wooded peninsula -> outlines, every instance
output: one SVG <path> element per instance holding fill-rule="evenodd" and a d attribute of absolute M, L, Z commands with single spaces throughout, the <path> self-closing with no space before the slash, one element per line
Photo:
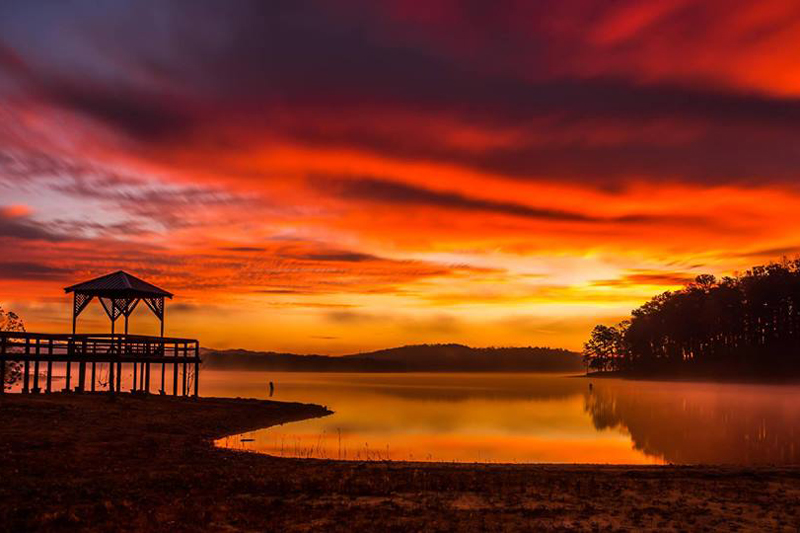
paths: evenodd
<path fill-rule="evenodd" d="M 769 379 L 786 379 L 800 376 L 800 259 L 754 267 L 743 274 L 719 279 L 711 275 L 702 275 L 680 290 L 662 293 L 633 311 L 630 318 L 614 326 L 597 325 L 585 345 L 583 355 L 588 369 L 595 372 L 634 376 Z"/>

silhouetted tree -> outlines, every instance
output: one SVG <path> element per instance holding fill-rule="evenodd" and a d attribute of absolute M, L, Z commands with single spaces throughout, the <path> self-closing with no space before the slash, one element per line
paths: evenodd
<path fill-rule="evenodd" d="M 648 372 L 695 370 L 756 374 L 777 374 L 800 371 L 800 260 L 786 261 L 755 267 L 740 276 L 718 279 L 710 275 L 701 275 L 681 290 L 657 295 L 639 308 L 632 311 L 630 320 L 615 327 L 597 326 L 585 346 L 584 355 L 589 367 L 596 370 L 626 370 Z"/>
<path fill-rule="evenodd" d="M 625 352 L 624 327 L 621 323 L 619 327 L 610 327 L 603 325 L 597 325 L 593 330 L 589 340 L 584 345 L 583 356 L 588 368 L 598 371 L 606 371 L 618 369 L 618 360 L 625 356 Z"/>
<path fill-rule="evenodd" d="M 20 332 L 24 332 L 25 328 L 23 322 L 15 313 L 10 311 L 6 312 L 0 306 L 0 331 Z M 5 375 L 0 376 L 0 386 L 7 388 L 14 384 L 20 377 L 21 373 L 20 368 L 20 364 L 15 362 L 7 362 L 5 368 Z"/>

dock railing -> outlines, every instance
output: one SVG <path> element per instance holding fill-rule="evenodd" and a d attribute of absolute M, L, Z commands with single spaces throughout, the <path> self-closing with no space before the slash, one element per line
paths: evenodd
<path fill-rule="evenodd" d="M 107 390 L 112 393 L 121 391 L 122 364 L 130 364 L 133 371 L 131 392 L 150 393 L 150 372 L 152 364 L 161 364 L 161 393 L 166 395 L 166 365 L 173 365 L 172 380 L 172 395 L 189 395 L 192 387 L 194 396 L 198 396 L 200 355 L 198 340 L 192 339 L 122 334 L 55 334 L 20 332 L 0 332 L 0 376 L 5 376 L 8 362 L 18 362 L 22 364 L 21 393 L 41 393 L 40 378 L 45 379 L 44 392 L 52 392 L 53 362 L 65 362 L 65 391 L 72 390 L 72 365 L 77 363 L 78 383 L 74 390 L 78 392 L 86 391 L 87 365 L 91 365 L 90 391 L 95 392 L 97 388 L 97 364 L 108 364 Z M 0 387 L 0 394 L 4 393 L 4 387 Z M 42 377 L 42 367 L 47 368 Z"/>

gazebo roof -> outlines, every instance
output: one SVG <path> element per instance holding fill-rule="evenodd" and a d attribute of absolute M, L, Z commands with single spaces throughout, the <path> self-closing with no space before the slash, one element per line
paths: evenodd
<path fill-rule="evenodd" d="M 98 296 L 120 296 L 161 297 L 172 298 L 173 294 L 123 271 L 118 271 L 88 281 L 70 286 L 64 289 L 66 293 L 74 292 L 87 295 Z"/>

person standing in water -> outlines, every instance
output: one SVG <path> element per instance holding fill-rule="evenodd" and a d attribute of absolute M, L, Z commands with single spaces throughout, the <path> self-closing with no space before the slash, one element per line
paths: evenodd
<path fill-rule="evenodd" d="M 271 380 L 269 383 L 269 387 L 270 391 L 269 396 L 272 397 L 274 393 L 274 384 Z"/>

